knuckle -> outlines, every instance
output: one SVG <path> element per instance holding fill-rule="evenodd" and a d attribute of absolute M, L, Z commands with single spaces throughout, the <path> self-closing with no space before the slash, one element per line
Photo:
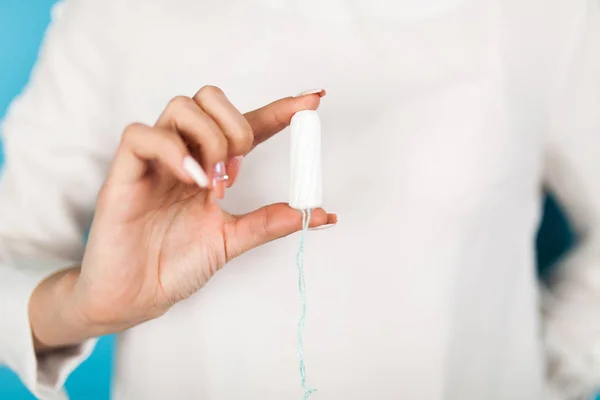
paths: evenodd
<path fill-rule="evenodd" d="M 167 107 L 167 109 L 174 111 L 173 110 L 185 109 L 192 106 L 194 102 L 191 98 L 190 98 L 186 96 L 180 95 L 171 99 Z"/>
<path fill-rule="evenodd" d="M 205 100 L 219 96 L 225 95 L 224 94 L 224 92 L 218 87 L 211 85 L 205 85 L 199 90 L 196 96 L 199 101 Z"/>
<path fill-rule="evenodd" d="M 131 140 L 133 136 L 137 134 L 141 131 L 147 127 L 143 124 L 138 122 L 134 122 L 126 126 L 123 132 L 122 137 L 122 142 L 127 142 Z"/>

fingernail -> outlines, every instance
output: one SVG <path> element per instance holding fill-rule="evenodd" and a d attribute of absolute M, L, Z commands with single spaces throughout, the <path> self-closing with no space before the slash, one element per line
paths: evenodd
<path fill-rule="evenodd" d="M 336 224 L 332 223 L 331 224 L 327 224 L 312 228 L 309 228 L 309 230 L 313 231 L 329 229 L 330 228 L 336 226 Z"/>
<path fill-rule="evenodd" d="M 234 175 L 233 177 L 229 177 L 230 179 L 227 183 L 228 187 L 233 185 L 237 179 L 239 175 L 239 170 L 242 162 L 244 158 L 244 156 L 240 155 L 241 156 L 237 156 L 230 159 L 227 165 L 227 169 Z"/>
<path fill-rule="evenodd" d="M 190 156 L 185 156 L 183 163 L 183 168 L 196 183 L 199 187 L 204 188 L 208 187 L 209 181 L 208 177 L 202 168 L 195 159 Z"/>
<path fill-rule="evenodd" d="M 215 166 L 213 171 L 212 178 L 213 189 L 215 190 L 218 198 L 224 198 L 224 192 L 225 182 L 228 178 L 226 171 L 225 162 L 218 162 Z"/>
<path fill-rule="evenodd" d="M 232 157 L 228 162 L 227 167 L 227 168 L 232 167 L 238 167 L 241 163 L 244 158 L 243 154 L 239 156 Z"/>
<path fill-rule="evenodd" d="M 228 178 L 226 171 L 225 163 L 221 161 L 216 164 L 214 168 L 212 176 L 213 180 L 213 182 L 215 181 L 219 182 L 227 180 Z"/>
<path fill-rule="evenodd" d="M 320 98 L 321 97 L 325 96 L 326 92 L 324 89 L 319 89 L 321 88 L 317 89 L 312 89 L 304 91 L 296 95 L 295 97 L 299 97 L 307 95 L 315 94 L 319 94 Z"/>

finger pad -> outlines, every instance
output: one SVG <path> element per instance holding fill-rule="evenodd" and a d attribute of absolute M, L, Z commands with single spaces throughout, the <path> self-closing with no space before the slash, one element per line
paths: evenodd
<path fill-rule="evenodd" d="M 326 223 L 327 223 L 328 217 L 326 212 L 322 208 L 318 208 L 311 211 L 311 219 L 309 225 L 309 227 L 314 227 L 322 225 Z"/>

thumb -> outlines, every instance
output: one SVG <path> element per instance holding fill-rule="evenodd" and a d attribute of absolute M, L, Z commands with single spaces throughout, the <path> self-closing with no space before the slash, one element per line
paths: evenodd
<path fill-rule="evenodd" d="M 278 203 L 263 207 L 248 214 L 236 217 L 230 222 L 226 230 L 226 241 L 228 260 L 234 258 L 251 249 L 272 241 L 286 236 L 302 229 L 302 211 L 291 208 L 287 203 Z M 338 217 L 334 214 L 329 214 L 321 208 L 311 210 L 309 227 L 313 228 L 328 224 L 335 224 Z"/>
<path fill-rule="evenodd" d="M 320 102 L 320 98 L 324 96 L 326 92 L 322 90 L 318 92 L 313 92 L 295 97 L 287 97 L 273 102 L 256 110 L 243 114 L 250 125 L 254 134 L 253 148 L 265 141 L 288 126 L 294 114 L 303 110 L 316 110 L 319 106 Z"/>

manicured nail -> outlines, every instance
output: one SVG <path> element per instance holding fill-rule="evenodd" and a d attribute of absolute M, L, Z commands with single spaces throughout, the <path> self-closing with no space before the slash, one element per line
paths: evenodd
<path fill-rule="evenodd" d="M 327 224 L 312 228 L 309 228 L 309 230 L 313 231 L 329 229 L 330 228 L 336 226 L 336 224 L 334 223 L 329 223 L 331 224 Z"/>
<path fill-rule="evenodd" d="M 216 164 L 214 168 L 212 176 L 213 180 L 218 182 L 227 180 L 228 178 L 225 163 L 221 161 Z"/>
<path fill-rule="evenodd" d="M 321 97 L 325 96 L 326 92 L 324 89 L 312 89 L 301 92 L 294 97 L 299 97 L 307 95 L 315 94 L 319 94 L 320 98 Z"/>
<path fill-rule="evenodd" d="M 231 159 L 229 162 L 229 163 L 233 163 L 240 164 L 244 157 L 243 155 L 239 155 L 232 158 Z"/>
<path fill-rule="evenodd" d="M 224 162 L 219 162 L 215 165 L 212 177 L 212 181 L 213 187 L 216 193 L 217 197 L 221 199 L 224 198 L 225 185 L 225 181 L 227 181 L 228 177 L 226 173 L 226 168 Z"/>
<path fill-rule="evenodd" d="M 232 158 L 228 161 L 227 167 L 227 171 L 229 171 L 229 174 L 234 175 L 232 176 L 227 175 L 231 178 L 227 181 L 227 187 L 229 187 L 233 185 L 237 179 L 239 175 L 239 172 L 244 156 L 240 155 Z"/>
<path fill-rule="evenodd" d="M 190 156 L 185 156 L 183 163 L 183 168 L 196 183 L 199 187 L 204 188 L 208 187 L 209 181 L 208 177 L 202 168 L 195 159 Z"/>

